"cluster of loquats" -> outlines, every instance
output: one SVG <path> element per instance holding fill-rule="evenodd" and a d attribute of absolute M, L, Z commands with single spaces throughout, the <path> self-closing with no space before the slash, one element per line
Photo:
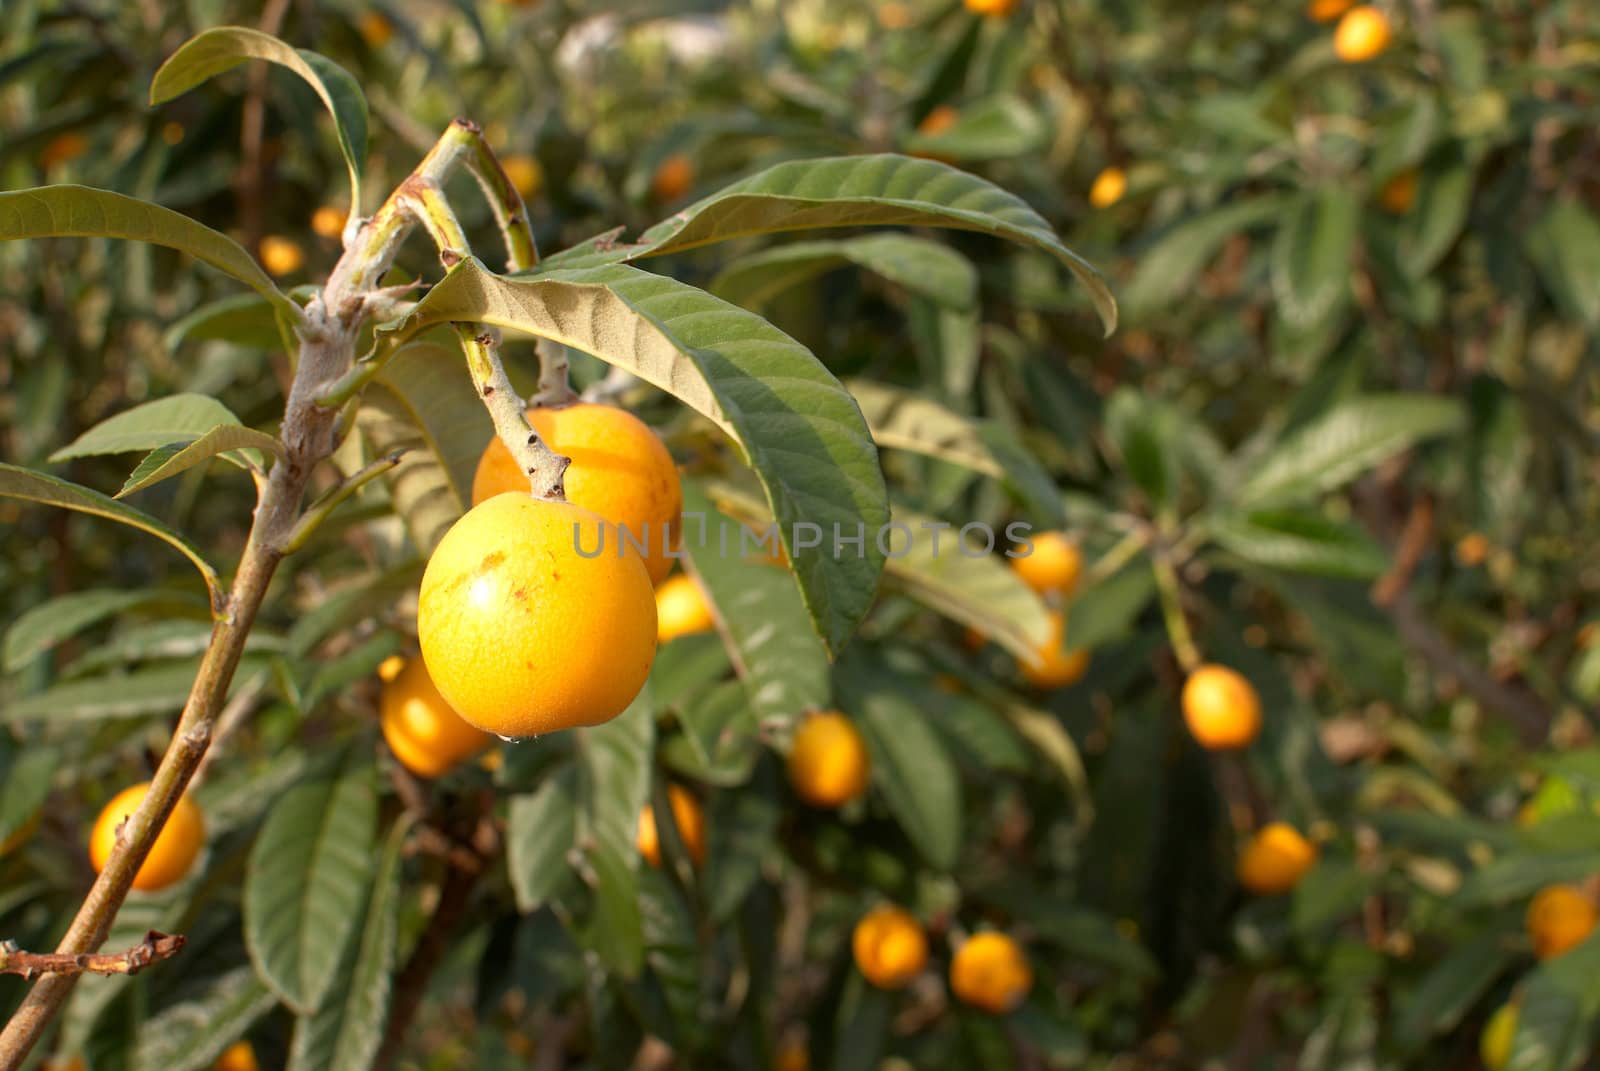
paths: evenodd
<path fill-rule="evenodd" d="M 474 477 L 473 507 L 448 530 L 428 560 L 419 597 L 418 634 L 426 669 L 448 705 L 473 727 L 509 739 L 610 721 L 630 704 L 648 676 L 658 642 L 655 584 L 670 568 L 668 531 L 675 537 L 681 508 L 681 486 L 672 456 L 650 428 L 627 411 L 611 406 L 576 403 L 564 406 L 530 408 L 527 420 L 546 445 L 572 462 L 565 472 L 565 501 L 534 498 L 509 449 L 496 438 L 485 449 Z M 605 623 L 602 636 L 593 629 L 596 621 Z M 647 554 L 637 548 L 648 537 Z"/>
<path fill-rule="evenodd" d="M 1087 670 L 1090 656 L 1087 650 L 1066 648 L 1067 614 L 1062 604 L 1075 592 L 1082 569 L 1082 555 L 1075 541 L 1063 532 L 1046 532 L 1032 538 L 1030 553 L 1008 559 L 1010 568 L 1019 579 L 1049 603 L 1049 632 L 1045 641 L 1029 658 L 1020 660 L 1019 668 L 1026 680 L 1035 688 L 1046 690 L 1068 687 L 1080 680 Z"/>
<path fill-rule="evenodd" d="M 1006 933 L 988 930 L 971 935 L 957 945 L 949 966 L 949 990 L 965 1004 L 993 1015 L 1007 1015 L 1022 1004 L 1033 984 L 1032 969 L 1020 945 Z M 905 987 L 925 970 L 930 956 L 929 940 L 920 921 L 909 911 L 896 905 L 886 904 L 873 908 L 858 921 L 852 933 L 852 954 L 858 970 L 869 983 L 881 989 L 894 990 Z"/>

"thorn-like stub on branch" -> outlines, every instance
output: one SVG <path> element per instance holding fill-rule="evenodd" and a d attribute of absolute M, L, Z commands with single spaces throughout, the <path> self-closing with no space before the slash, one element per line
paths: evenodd
<path fill-rule="evenodd" d="M 482 133 L 482 129 L 480 125 L 472 119 L 464 117 L 457 117 L 452 121 L 452 125 L 456 126 L 469 133 L 476 135 Z"/>
<path fill-rule="evenodd" d="M 493 385 L 486 385 L 483 388 L 483 397 L 488 398 L 492 397 L 495 393 L 495 389 Z"/>
<path fill-rule="evenodd" d="M 447 248 L 441 250 L 439 255 L 442 265 L 447 269 L 453 268 L 465 259 L 463 254 L 453 249 Z"/>
<path fill-rule="evenodd" d="M 475 336 L 475 341 L 480 345 L 487 346 L 491 346 L 496 343 L 496 339 L 493 333 L 488 332 L 484 332 Z"/>

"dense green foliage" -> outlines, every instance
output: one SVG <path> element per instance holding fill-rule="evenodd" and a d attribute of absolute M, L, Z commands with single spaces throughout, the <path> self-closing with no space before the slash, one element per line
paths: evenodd
<path fill-rule="evenodd" d="M 193 680 L 221 583 L 238 560 L 292 370 L 290 321 L 340 255 L 338 237 L 312 232 L 314 208 L 373 210 L 458 114 L 476 121 L 521 178 L 544 264 L 506 276 L 492 212 L 464 175 L 449 190 L 477 254 L 447 274 L 423 236 L 404 246 L 394 278 L 440 284 L 369 340 L 387 360 L 317 490 L 402 447 L 402 465 L 341 503 L 274 581 L 198 789 L 209 839 L 198 873 L 171 891 L 131 896 L 106 947 L 125 949 L 151 928 L 188 935 L 185 952 L 137 977 L 82 981 L 46 1047 L 96 1068 L 200 1068 L 247 1035 L 265 1067 L 368 1067 L 403 984 L 425 985 L 401 1065 L 518 1068 L 552 1045 L 581 1066 L 771 1067 L 779 1049 L 803 1044 L 815 1068 L 1118 1067 L 1470 1067 L 1494 1009 L 1520 1001 L 1511 1068 L 1594 1067 L 1600 939 L 1541 963 L 1523 927 L 1529 897 L 1552 882 L 1600 892 L 1600 556 L 1600 178 L 1600 10 L 1584 0 L 1388 3 L 1396 40 L 1370 63 L 1337 60 L 1330 25 L 1285 4 L 1022 0 L 1009 16 L 976 17 L 957 2 L 277 4 L 278 66 L 173 65 L 149 104 L 155 70 L 198 31 L 260 20 L 259 5 L 19 2 L 0 7 L 0 191 L 73 183 L 119 194 L 0 192 L 0 240 L 0 282 L 0 842 L 42 815 L 39 831 L 0 856 L 0 939 L 51 948 L 89 885 L 86 832 L 106 799 L 154 768 Z M 512 380 L 530 391 L 538 373 L 530 331 L 568 342 L 579 388 L 621 366 L 638 376 L 618 397 L 660 431 L 685 471 L 686 507 L 737 524 L 1019 523 L 1072 533 L 1086 570 L 1067 607 L 1066 646 L 1093 651 L 1084 679 L 1058 691 L 1030 688 L 1015 660 L 1047 634 L 1047 605 L 990 556 L 787 548 L 793 570 L 688 547 L 723 628 L 663 645 L 644 695 L 615 723 L 507 745 L 417 790 L 378 736 L 378 665 L 415 647 L 415 593 L 428 550 L 464 508 L 490 427 L 445 321 L 503 326 Z M 871 793 L 837 812 L 805 806 L 784 778 L 783 753 L 799 715 L 836 706 L 857 721 L 872 757 Z M 1265 726 L 1246 752 L 1202 751 L 1179 710 L 1193 654 L 1241 670 L 1260 692 Z M 955 1001 L 946 974 L 962 937 L 985 927 L 1019 938 L 1036 975 L 1028 1000 L 1003 1017 Z M 907 906 L 928 927 L 930 968 L 905 991 L 873 989 L 852 966 L 850 927 L 884 899 Z M 1318 864 L 1288 895 L 1251 897 L 1234 879 L 1239 846 L 1270 819 L 1292 823 L 1318 844 Z M 664 814 L 669 779 L 704 801 L 709 846 L 697 869 L 673 829 L 661 870 L 640 864 L 632 831 L 645 802 Z M 470 842 L 484 812 L 502 836 L 450 919 L 448 841 Z M 273 281 L 250 259 L 270 236 L 295 242 L 305 261 Z M 430 978 L 402 970 L 431 935 L 449 943 Z M 1126 173 L 1126 193 L 1095 206 L 1088 192 L 1106 167 Z M 0 1018 L 27 987 L 0 976 Z"/>

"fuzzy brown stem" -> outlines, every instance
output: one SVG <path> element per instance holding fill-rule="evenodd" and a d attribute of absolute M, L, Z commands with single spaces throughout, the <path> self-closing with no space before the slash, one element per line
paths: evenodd
<path fill-rule="evenodd" d="M 350 369 L 368 294 L 389 267 L 413 222 L 403 208 L 409 187 L 438 181 L 466 151 L 469 125 L 457 120 L 418 167 L 371 219 L 364 220 L 320 293 L 308 304 L 298 329 L 300 349 L 280 431 L 285 456 L 272 469 L 262 487 L 246 546 L 227 598 L 218 611 L 211 637 L 173 737 L 140 805 L 119 828 L 113 850 L 57 948 L 57 954 L 75 957 L 94 953 L 103 942 L 145 856 L 203 760 L 253 623 L 298 519 L 300 503 L 313 470 L 332 451 L 338 410 L 317 402 Z M 0 1071 L 18 1071 L 66 1000 L 76 980 L 76 974 L 48 974 L 35 985 L 0 1034 Z"/>
<path fill-rule="evenodd" d="M 92 954 L 30 953 L 17 948 L 13 942 L 0 942 L 0 974 L 14 974 L 29 980 L 45 975 L 78 975 L 83 973 L 133 975 L 153 963 L 175 956 L 187 943 L 183 935 L 171 935 L 151 930 L 141 942 L 124 952 L 111 954 Z"/>

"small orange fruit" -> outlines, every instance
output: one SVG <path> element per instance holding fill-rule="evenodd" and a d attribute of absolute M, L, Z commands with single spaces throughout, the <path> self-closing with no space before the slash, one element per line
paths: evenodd
<path fill-rule="evenodd" d="M 368 9 L 360 15 L 357 24 L 358 32 L 369 47 L 380 48 L 392 38 L 394 29 L 389 19 L 379 12 Z"/>
<path fill-rule="evenodd" d="M 855 961 L 863 976 L 873 985 L 883 989 L 900 989 L 923 971 L 928 959 L 928 943 L 922 927 L 913 915 L 901 908 L 891 905 L 881 905 L 860 918 L 853 932 L 852 947 Z"/>
<path fill-rule="evenodd" d="M 809 1051 L 803 1042 L 791 1039 L 781 1044 L 776 1053 L 773 1066 L 774 1071 L 810 1071 Z"/>
<path fill-rule="evenodd" d="M 1054 689 L 1067 687 L 1078 682 L 1086 672 L 1091 658 L 1087 649 L 1068 650 L 1065 646 L 1066 615 L 1058 610 L 1050 610 L 1049 614 L 1050 632 L 1046 642 L 1034 651 L 1030 658 L 1019 660 L 1019 667 L 1029 683 L 1038 689 Z"/>
<path fill-rule="evenodd" d="M 669 784 L 666 792 L 677 831 L 694 865 L 699 866 L 704 863 L 706 851 L 705 826 L 703 809 L 692 793 L 676 784 Z M 651 867 L 660 867 L 662 858 L 660 836 L 652 806 L 647 803 L 641 811 L 635 844 L 642 856 Z"/>
<path fill-rule="evenodd" d="M 507 176 L 518 193 L 525 199 L 534 198 L 542 188 L 544 176 L 541 165 L 535 157 L 527 154 L 513 154 L 502 159 L 502 166 Z"/>
<path fill-rule="evenodd" d="M 658 644 L 681 636 L 709 632 L 715 628 L 715 620 L 711 609 L 697 581 L 684 573 L 666 579 L 656 590 Z"/>
<path fill-rule="evenodd" d="M 1016 6 L 1016 0 L 965 0 L 965 6 L 968 11 L 975 14 L 996 17 L 1002 17 L 1010 15 Z"/>
<path fill-rule="evenodd" d="M 1462 536 L 1455 545 L 1454 554 L 1456 561 L 1461 565 L 1469 568 L 1481 565 L 1487 558 L 1491 549 L 1490 541 L 1482 533 L 1474 531 Z"/>
<path fill-rule="evenodd" d="M 608 405 L 577 403 L 557 408 L 538 406 L 526 411 L 530 426 L 552 450 L 571 459 L 564 481 L 566 500 L 623 528 L 622 535 L 643 552 L 643 560 L 652 582 L 659 582 L 670 570 L 674 560 L 667 552 L 678 545 L 682 495 L 679 473 L 669 451 L 651 428 L 627 410 Z M 489 442 L 477 466 L 473 486 L 474 506 L 509 490 L 528 494 L 528 480 L 505 445 L 496 437 Z"/>
<path fill-rule="evenodd" d="M 1382 207 L 1391 214 L 1402 215 L 1410 211 L 1415 201 L 1419 182 L 1418 172 L 1414 169 L 1408 169 L 1394 175 L 1381 187 L 1378 198 Z"/>
<path fill-rule="evenodd" d="M 502 494 L 472 508 L 447 531 L 430 558 L 423 577 L 418 606 L 418 637 L 429 675 L 448 704 L 471 725 L 506 738 L 525 737 L 575 726 L 600 724 L 620 714 L 640 692 L 654 659 L 656 630 L 654 590 L 642 559 L 620 541 L 614 524 L 570 503 L 539 500 L 527 494 Z"/>
<path fill-rule="evenodd" d="M 1262 723 L 1259 697 L 1250 682 L 1235 670 L 1216 664 L 1205 664 L 1191 673 L 1185 683 L 1181 699 L 1184 716 L 1192 735 L 1204 747 L 1211 750 L 1239 749 L 1249 746 L 1258 735 Z"/>
<path fill-rule="evenodd" d="M 402 764 L 415 775 L 426 778 L 438 777 L 488 745 L 491 737 L 463 720 L 448 704 L 435 686 L 422 659 L 414 658 L 383 688 L 380 703 L 382 732 L 391 749 Z"/>
<path fill-rule="evenodd" d="M 1070 594 L 1077 584 L 1082 565 L 1082 556 L 1076 544 L 1062 532 L 1045 532 L 1030 540 L 1031 548 L 1028 554 L 1009 558 L 1010 566 L 1014 573 L 1038 594 L 1058 593 L 1062 595 Z"/>
<path fill-rule="evenodd" d="M 1236 874 L 1241 886 L 1255 895 L 1277 895 L 1292 890 L 1317 861 L 1317 848 L 1293 827 L 1284 822 L 1272 822 L 1255 833 L 1245 846 L 1237 861 Z"/>
<path fill-rule="evenodd" d="M 1354 4 L 1355 0 L 1310 0 L 1307 9 L 1308 16 L 1313 20 L 1319 22 L 1329 22 L 1340 17 Z"/>
<path fill-rule="evenodd" d="M 870 754 L 860 732 L 849 718 L 837 711 L 824 711 L 807 716 L 795 731 L 787 761 L 789 778 L 798 795 L 815 807 L 840 807 L 864 794 L 869 784 L 871 768 Z"/>
<path fill-rule="evenodd" d="M 947 130 L 955 124 L 959 118 L 959 112 L 955 107 L 945 104 L 941 104 L 932 108 L 924 117 L 917 127 L 917 132 L 922 135 L 929 136 L 935 136 Z"/>
<path fill-rule="evenodd" d="M 186 796 L 180 798 L 152 845 L 133 882 L 133 889 L 148 891 L 164 889 L 183 879 L 189 872 L 200 853 L 205 841 L 204 819 L 197 805 Z M 89 850 L 91 863 L 97 872 L 103 869 L 115 846 L 119 827 L 139 806 L 151 786 L 146 782 L 131 786 L 118 793 L 101 811 L 91 831 Z"/>
<path fill-rule="evenodd" d="M 46 144 L 40 155 L 40 166 L 47 170 L 69 162 L 83 155 L 90 145 L 85 135 L 75 132 L 67 132 L 58 135 Z"/>
<path fill-rule="evenodd" d="M 247 1041 L 241 1040 L 230 1045 L 221 1055 L 213 1066 L 213 1071 L 259 1071 L 259 1064 L 252 1045 Z"/>
<path fill-rule="evenodd" d="M 675 153 L 665 158 L 658 166 L 652 178 L 652 192 L 658 201 L 666 203 L 676 202 L 688 194 L 695 181 L 695 167 L 689 157 L 682 153 Z"/>
<path fill-rule="evenodd" d="M 950 984 L 952 992 L 963 1002 L 994 1014 L 1005 1014 L 1015 1009 L 1027 995 L 1033 980 L 1031 968 L 1017 943 L 1007 935 L 992 930 L 974 934 L 957 951 L 950 966 Z"/>
<path fill-rule="evenodd" d="M 331 205 L 324 205 L 314 210 L 310 222 L 311 230 L 323 239 L 336 240 L 341 237 L 347 220 L 347 212 Z"/>
<path fill-rule="evenodd" d="M 269 235 L 262 238 L 258 247 L 258 253 L 262 264 L 269 274 L 280 277 L 292 274 L 300 269 L 304 263 L 304 253 L 300 246 L 291 239 L 275 235 Z"/>
<path fill-rule="evenodd" d="M 1516 1003 L 1508 1002 L 1497 1009 L 1488 1020 L 1480 1037 L 1479 1054 L 1486 1071 L 1501 1071 L 1509 1061 L 1518 1020 L 1518 1009 Z"/>
<path fill-rule="evenodd" d="M 915 22 L 914 12 L 909 4 L 892 0 L 888 0 L 878 6 L 876 14 L 879 26 L 887 30 L 895 30 L 907 28 Z"/>
<path fill-rule="evenodd" d="M 1597 920 L 1596 906 L 1588 897 L 1572 885 L 1552 885 L 1542 889 L 1531 899 L 1526 918 L 1526 925 L 1537 956 L 1542 960 L 1556 957 L 1584 942 L 1594 928 Z"/>
<path fill-rule="evenodd" d="M 1128 188 L 1128 179 L 1124 170 L 1117 167 L 1107 167 L 1098 174 L 1090 188 L 1089 199 L 1091 205 L 1097 208 L 1107 208 L 1121 200 Z"/>
<path fill-rule="evenodd" d="M 1371 60 L 1385 51 L 1391 41 L 1392 31 L 1388 18 L 1375 6 L 1363 5 L 1350 9 L 1341 18 L 1334 34 L 1334 50 L 1338 58 L 1347 63 L 1357 63 Z"/>

